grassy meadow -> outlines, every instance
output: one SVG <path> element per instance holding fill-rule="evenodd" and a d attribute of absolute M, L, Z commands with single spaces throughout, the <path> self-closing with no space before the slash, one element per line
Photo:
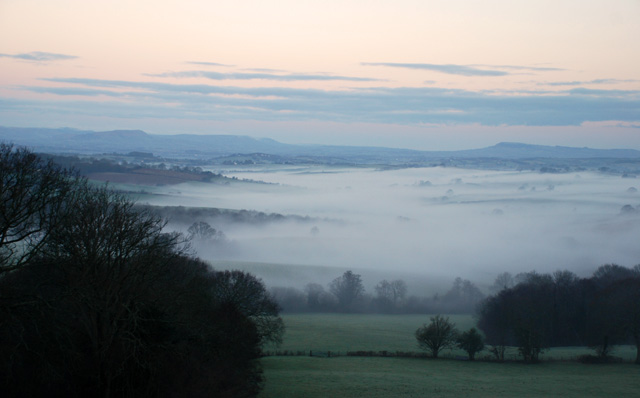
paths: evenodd
<path fill-rule="evenodd" d="M 415 331 L 425 323 L 429 323 L 431 315 L 423 315 L 339 314 L 286 314 L 282 316 L 286 326 L 284 341 L 280 347 L 266 347 L 266 351 L 279 351 L 306 352 L 310 350 L 321 351 L 330 351 L 345 354 L 349 351 L 363 351 L 416 352 L 420 351 L 414 336 Z M 540 359 L 573 360 L 584 354 L 593 354 L 593 351 L 585 347 L 555 347 L 542 352 Z M 468 330 L 477 323 L 472 315 L 448 315 L 450 321 L 454 322 L 460 331 Z M 634 361 L 636 353 L 634 346 L 617 346 L 612 354 L 627 361 Z M 447 357 L 466 356 L 466 352 L 456 349 L 442 351 L 441 355 Z M 520 360 L 516 348 L 508 348 L 506 358 L 512 360 Z M 489 355 L 486 350 L 477 355 L 481 358 Z"/>
<path fill-rule="evenodd" d="M 470 362 L 441 359 L 340 357 L 334 358 L 286 357 L 267 357 L 262 360 L 267 384 L 259 397 L 263 398 L 306 397 L 364 397 L 373 398 L 392 397 L 396 398 L 433 396 L 438 397 L 581 397 L 626 397 L 637 396 L 640 386 L 640 367 L 632 364 L 586 365 L 574 362 L 545 362 L 535 365 L 528 365 L 518 362 L 501 363 L 489 362 Z"/>
<path fill-rule="evenodd" d="M 510 361 L 503 363 L 479 361 L 473 362 L 449 359 L 466 354 L 458 350 L 445 350 L 439 360 L 418 358 L 376 357 L 350 357 L 344 356 L 325 358 L 302 356 L 270 356 L 262 359 L 266 381 L 265 388 L 259 397 L 420 397 L 424 396 L 453 397 L 467 396 L 482 397 L 505 396 L 530 397 L 552 396 L 563 397 L 582 397 L 635 396 L 640 389 L 640 367 L 631 363 L 635 354 L 635 347 L 620 347 L 613 353 L 628 362 L 603 365 L 586 365 L 575 361 L 576 356 L 592 352 L 584 347 L 565 347 L 548 350 L 541 356 L 543 363 L 532 365 Z M 285 314 L 283 318 L 287 329 L 280 351 L 330 351 L 344 354 L 348 351 L 420 351 L 413 335 L 416 329 L 429 321 L 429 315 L 317 314 Z M 456 323 L 458 329 L 465 330 L 476 325 L 471 315 L 450 315 L 450 320 Z M 507 355 L 508 359 L 518 359 L 516 349 L 512 348 Z M 488 355 L 485 351 L 479 357 Z"/>
<path fill-rule="evenodd" d="M 369 314 L 285 314 L 283 317 L 286 327 L 284 342 L 278 350 L 299 351 L 306 351 L 313 350 L 339 352 L 344 354 L 348 351 L 419 351 L 414 334 L 415 330 L 429 321 L 429 315 L 391 315 Z M 459 329 L 466 330 L 474 326 L 475 321 L 471 315 L 451 315 L 450 320 L 456 324 Z"/>

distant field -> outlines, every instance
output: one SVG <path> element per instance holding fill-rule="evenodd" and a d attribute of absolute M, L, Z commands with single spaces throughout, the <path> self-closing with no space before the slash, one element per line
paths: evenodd
<path fill-rule="evenodd" d="M 632 364 L 588 365 L 571 362 L 547 362 L 536 365 L 527 365 L 520 363 L 469 362 L 461 361 L 406 358 L 367 358 L 349 357 L 327 358 L 293 357 L 267 357 L 262 360 L 265 372 L 266 384 L 260 398 L 306 397 L 340 397 L 395 398 L 432 396 L 437 397 L 596 397 L 637 397 L 640 390 L 640 367 Z"/>
<path fill-rule="evenodd" d="M 434 359 L 375 357 L 340 357 L 322 358 L 303 356 L 271 356 L 262 359 L 266 381 L 265 388 L 260 397 L 264 398 L 287 397 L 369 397 L 469 397 L 619 397 L 636 396 L 640 390 L 640 367 L 629 362 L 603 365 L 586 365 L 574 361 L 577 356 L 591 351 L 583 347 L 564 347 L 549 350 L 541 356 L 544 362 L 534 365 L 528 365 L 521 362 L 472 362 L 449 359 Z M 430 319 L 427 315 L 305 314 L 283 315 L 287 330 L 283 345 L 278 349 L 293 351 L 330 351 L 344 354 L 348 351 L 419 351 L 414 336 L 415 330 Z M 469 315 L 453 315 L 449 318 L 463 331 L 475 325 L 475 319 Z M 630 361 L 635 357 L 635 347 L 618 347 L 614 354 Z M 457 350 L 444 351 L 443 356 L 453 357 L 465 354 Z M 510 359 L 518 359 L 516 349 L 512 348 L 506 356 Z"/>
<path fill-rule="evenodd" d="M 423 324 L 429 322 L 429 315 L 383 315 L 361 314 L 285 314 L 283 318 L 287 329 L 281 350 L 299 351 L 320 350 L 346 353 L 348 351 L 419 351 L 414 335 L 415 330 Z M 448 317 L 462 330 L 468 329 L 476 323 L 471 315 L 454 315 Z"/>
<path fill-rule="evenodd" d="M 286 327 L 284 342 L 278 349 L 296 352 L 313 350 L 338 352 L 344 354 L 348 351 L 389 351 L 416 352 L 420 351 L 414 336 L 415 330 L 425 323 L 429 322 L 430 315 L 386 315 L 364 314 L 285 314 L 283 317 Z M 594 353 L 586 347 L 557 347 L 546 351 L 541 355 L 541 359 L 574 360 L 580 355 Z M 455 323 L 458 329 L 463 331 L 475 326 L 475 318 L 470 315 L 449 315 L 450 320 Z M 612 354 L 629 361 L 635 359 L 635 347 L 627 346 L 619 346 Z M 442 351 L 443 356 L 466 355 L 462 350 L 455 349 Z M 509 348 L 506 358 L 515 360 L 519 359 L 516 348 Z M 482 357 L 489 355 L 485 350 L 478 356 Z M 267 347 L 267 350 L 274 350 L 274 347 Z"/>

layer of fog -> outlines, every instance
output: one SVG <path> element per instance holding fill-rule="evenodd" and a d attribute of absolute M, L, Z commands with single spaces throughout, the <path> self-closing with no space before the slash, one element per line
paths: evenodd
<path fill-rule="evenodd" d="M 528 271 L 549 272 L 559 269 L 569 269 L 584 277 L 601 264 L 614 263 L 630 266 L 640 262 L 640 216 L 619 214 L 625 204 L 638 205 L 640 195 L 629 188 L 640 186 L 637 180 L 592 173 L 544 174 L 533 172 L 503 172 L 437 168 L 422 168 L 387 170 L 310 167 L 254 167 L 214 170 L 241 179 L 261 180 L 279 185 L 237 183 L 226 186 L 194 183 L 155 189 L 164 196 L 149 197 L 152 204 L 248 209 L 272 213 L 307 215 L 318 219 L 310 223 L 288 222 L 258 226 L 242 224 L 212 225 L 225 233 L 233 249 L 200 248 L 200 255 L 213 261 L 228 260 L 253 262 L 332 266 L 346 269 L 364 269 L 449 278 L 460 276 L 473 280 L 490 280 L 499 272 L 508 271 L 514 274 Z"/>

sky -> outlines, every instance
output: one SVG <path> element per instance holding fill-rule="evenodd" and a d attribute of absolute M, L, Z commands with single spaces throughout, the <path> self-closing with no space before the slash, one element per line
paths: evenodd
<path fill-rule="evenodd" d="M 93 130 L 140 129 L 153 134 L 237 134 L 270 138 L 289 143 L 383 146 L 435 150 L 479 148 L 505 141 L 538 144 L 640 149 L 640 0 L 565 0 L 561 1 L 465 0 L 434 1 L 424 0 L 336 0 L 222 1 L 200 0 L 0 0 L 0 125 L 22 127 L 68 127 Z"/>

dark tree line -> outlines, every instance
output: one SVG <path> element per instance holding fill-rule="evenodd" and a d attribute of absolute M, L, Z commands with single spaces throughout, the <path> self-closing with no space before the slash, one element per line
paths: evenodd
<path fill-rule="evenodd" d="M 502 290 L 486 299 L 479 308 L 478 326 L 484 333 L 494 355 L 500 360 L 504 359 L 505 346 L 516 346 L 525 361 L 536 362 L 541 352 L 547 347 L 560 346 L 589 346 L 595 349 L 599 359 L 605 361 L 615 344 L 635 344 L 638 351 L 636 363 L 640 364 L 640 266 L 631 269 L 613 264 L 600 266 L 590 278 L 580 278 L 568 271 L 559 271 L 552 274 L 539 274 L 534 272 L 517 276 L 515 286 L 506 284 Z"/>
<path fill-rule="evenodd" d="M 285 221 L 308 222 L 315 220 L 307 216 L 285 215 L 274 213 L 269 214 L 253 210 L 239 210 L 212 208 L 176 206 L 166 206 L 138 205 L 138 207 L 149 210 L 162 217 L 171 221 L 172 224 L 181 224 L 186 226 L 203 221 L 212 224 L 243 223 L 257 225 L 271 223 L 276 223 Z"/>
<path fill-rule="evenodd" d="M 285 312 L 341 312 L 398 314 L 403 313 L 473 313 L 478 305 L 486 296 L 470 281 L 456 278 L 451 287 L 445 294 L 428 297 L 409 296 L 407 284 L 402 279 L 380 281 L 374 288 L 375 294 L 371 295 L 366 292 L 360 275 L 351 271 L 347 271 L 342 275 L 336 278 L 328 285 L 328 290 L 318 283 L 309 283 L 302 290 L 291 287 L 272 287 L 271 292 Z"/>
<path fill-rule="evenodd" d="M 105 188 L 92 186 L 83 178 L 42 159 L 27 150 L 2 144 L 0 150 L 0 378 L 3 396 L 67 397 L 82 396 L 126 397 L 151 396 L 256 396 L 262 382 L 258 359 L 264 343 L 281 341 L 284 326 L 278 315 L 279 308 L 260 281 L 252 275 L 237 271 L 216 272 L 200 260 L 189 256 L 179 235 L 163 233 L 164 221 L 152 213 L 136 208 L 128 198 Z"/>
<path fill-rule="evenodd" d="M 154 157 L 153 153 L 137 152 L 131 152 L 127 155 L 112 155 L 100 158 L 86 156 L 80 157 L 76 156 L 44 154 L 38 155 L 48 160 L 53 161 L 58 165 L 67 169 L 72 169 L 76 170 L 83 175 L 108 172 L 113 173 L 126 173 L 146 169 L 167 170 L 199 176 L 202 181 L 211 181 L 217 179 L 224 179 L 223 175 L 204 170 L 200 167 L 196 166 L 180 166 L 176 165 L 168 166 L 164 163 L 156 163 L 164 159 Z"/>

